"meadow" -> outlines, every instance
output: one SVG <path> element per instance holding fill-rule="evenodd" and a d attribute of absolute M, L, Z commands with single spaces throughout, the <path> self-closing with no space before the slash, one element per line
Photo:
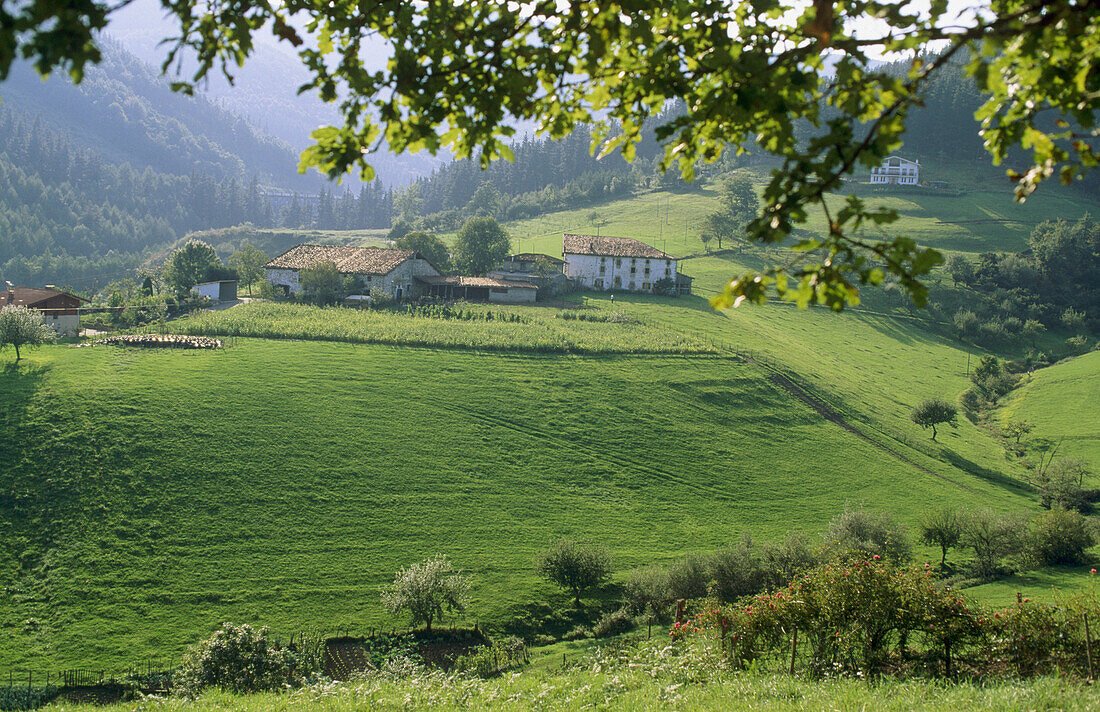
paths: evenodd
<path fill-rule="evenodd" d="M 1003 424 L 1011 420 L 1026 420 L 1034 426 L 1032 432 L 1023 440 L 1047 451 L 1057 448 L 1057 455 L 1083 459 L 1092 473 L 1092 487 L 1100 483 L 1100 352 L 1094 352 L 1036 371 L 1023 386 L 1012 393 L 998 413 L 998 422 Z"/>
<path fill-rule="evenodd" d="M 515 315 L 515 319 L 443 319 L 260 302 L 171 322 L 172 331 L 231 337 L 231 347 L 212 353 L 50 346 L 0 370 L 0 429 L 0 585 L 10 596 L 0 608 L 0 668 L 95 666 L 116 670 L 148 659 L 174 664 L 183 648 L 226 620 L 267 624 L 286 634 L 305 628 L 402 627 L 382 614 L 377 589 L 400 567 L 438 551 L 474 577 L 472 620 L 497 631 L 541 606 L 563 606 L 566 597 L 534 574 L 533 558 L 556 536 L 601 542 L 612 551 L 617 573 L 715 548 L 750 533 L 757 541 L 776 541 L 796 532 L 815 539 L 832 517 L 854 504 L 889 511 L 911 527 L 932 505 L 1038 511 L 1025 471 L 986 430 L 963 418 L 934 442 L 907 418 L 912 407 L 928 396 L 954 399 L 969 386 L 968 365 L 983 353 L 957 342 L 937 314 L 915 311 L 890 291 L 868 291 L 863 304 L 840 315 L 776 303 L 715 313 L 707 301 L 736 270 L 760 266 L 773 255 L 747 248 L 704 255 L 696 227 L 717 202 L 713 184 L 697 192 L 656 192 L 601 206 L 602 233 L 636 236 L 685 259 L 681 269 L 695 278 L 695 295 L 683 298 L 590 294 L 564 305 L 571 312 L 616 315 L 609 321 L 565 319 L 559 306 L 463 308 Z M 964 198 L 888 196 L 904 215 L 898 226 L 939 247 L 977 251 L 1020 246 L 1030 230 L 1009 234 L 1013 226 L 1086 211 L 1087 201 L 1010 203 L 1001 193 L 974 191 Z M 1095 361 L 1085 357 L 1040 372 L 1004 409 L 1036 419 L 1036 437 L 1074 440 L 1088 457 Z M 912 692 L 907 705 L 993 707 L 1021 694 L 1037 706 L 1063 704 L 1066 692 L 1041 682 L 1027 686 Z M 562 231 L 589 232 L 587 208 L 508 225 L 515 250 L 560 253 Z M 1088 570 L 1052 569 L 1022 575 L 972 590 L 981 599 L 1003 605 L 1024 592 L 1080 587 Z M 793 704 L 894 704 L 889 693 L 803 687 Z M 736 681 L 695 693 L 701 707 L 746 694 Z M 638 690 L 638 707 L 657 704 L 663 687 Z"/>
<path fill-rule="evenodd" d="M 0 390 L 11 395 L 0 415 L 2 479 L 0 582 L 12 597 L 0 610 L 0 659 L 7 666 L 102 666 L 109 669 L 152 658 L 170 659 L 224 620 L 263 622 L 285 633 L 312 627 L 402 626 L 382 615 L 377 590 L 401 566 L 436 552 L 447 553 L 476 582 L 471 618 L 498 629 L 533 603 L 562 604 L 564 596 L 534 575 L 533 557 L 556 536 L 596 540 L 611 549 L 619 572 L 719 546 L 748 533 L 762 542 L 800 531 L 812 537 L 850 503 L 888 509 L 910 524 L 932 504 L 984 505 L 1006 509 L 1033 506 L 1030 493 L 941 463 L 946 479 L 915 468 L 827 421 L 771 381 L 767 370 L 731 357 L 703 355 L 596 356 L 511 354 L 323 342 L 241 339 L 222 351 L 156 351 L 111 347 L 47 347 L 0 373 Z"/>

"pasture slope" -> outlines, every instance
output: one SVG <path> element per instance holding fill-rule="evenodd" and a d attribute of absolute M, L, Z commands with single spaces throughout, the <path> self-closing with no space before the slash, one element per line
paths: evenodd
<path fill-rule="evenodd" d="M 583 308 L 619 311 L 636 324 L 608 323 L 606 342 L 587 323 L 563 322 L 552 307 L 512 308 L 530 320 L 513 332 L 532 352 L 502 353 L 494 330 L 486 344 L 467 321 L 416 326 L 400 345 L 377 344 L 401 325 L 366 321 L 335 325 L 372 343 L 343 343 L 301 331 L 331 320 L 318 310 L 287 319 L 283 331 L 312 339 L 239 338 L 221 352 L 158 352 L 108 348 L 49 347 L 0 372 L 5 407 L 0 413 L 0 542 L 0 582 L 7 594 L 0 612 L 0 667 L 121 666 L 150 658 L 172 661 L 182 648 L 225 620 L 262 622 L 287 633 L 316 626 L 396 625 L 379 610 L 377 591 L 395 569 L 432 553 L 444 552 L 475 578 L 473 617 L 492 627 L 502 627 L 530 603 L 561 598 L 534 575 L 532 559 L 556 535 L 596 540 L 612 549 L 618 572 L 718 546 L 745 534 L 771 541 L 796 531 L 814 536 L 849 503 L 889 510 L 911 525 L 926 508 L 947 504 L 1036 509 L 1035 497 L 996 442 L 967 420 L 934 443 L 908 420 L 909 409 L 926 396 L 954 397 L 967 387 L 967 353 L 933 319 L 905 310 L 886 294 L 842 315 L 775 304 L 716 314 L 705 301 L 734 270 L 766 257 L 747 249 L 686 260 L 700 296 L 680 298 L 586 295 Z M 611 222 L 602 232 L 640 236 L 678 256 L 700 252 L 693 226 L 715 203 L 712 191 L 645 196 L 600 207 Z M 993 249 L 1001 228 L 920 214 L 934 209 L 914 199 L 906 220 L 932 244 Z M 523 251 L 560 252 L 560 231 L 586 231 L 580 211 L 509 226 Z M 181 323 L 181 328 L 218 333 L 259 305 Z M 596 344 L 582 353 L 543 353 L 538 340 Z M 670 353 L 630 353 L 641 333 Z M 980 200 L 953 202 L 956 213 L 983 212 Z M 667 202 L 663 222 L 644 211 L 658 199 Z M 823 404 L 851 429 L 827 419 L 808 402 Z M 439 330 L 455 332 L 454 343 L 439 343 Z M 1079 580 L 1076 571 L 1057 575 L 1058 582 Z M 1031 220 L 1053 216 L 1029 206 Z"/>

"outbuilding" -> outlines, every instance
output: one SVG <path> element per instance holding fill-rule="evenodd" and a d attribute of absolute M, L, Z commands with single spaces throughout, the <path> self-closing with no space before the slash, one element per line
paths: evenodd
<path fill-rule="evenodd" d="M 532 303 L 536 301 L 537 287 L 532 283 L 523 281 L 499 279 L 487 277 L 449 276 L 429 276 L 416 278 L 422 285 L 422 291 L 425 295 L 450 301 L 460 299 L 472 301 L 485 301 L 493 303 Z"/>
<path fill-rule="evenodd" d="M 237 300 L 237 294 L 238 280 L 219 280 L 196 284 L 191 290 L 199 296 L 208 298 L 213 302 L 228 302 Z"/>

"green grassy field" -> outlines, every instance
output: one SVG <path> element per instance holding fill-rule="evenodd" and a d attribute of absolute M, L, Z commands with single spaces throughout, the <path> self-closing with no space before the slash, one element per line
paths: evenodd
<path fill-rule="evenodd" d="M 522 322 L 449 321 L 284 305 L 251 305 L 172 323 L 179 331 L 273 338 L 239 338 L 220 352 L 160 352 L 113 348 L 48 347 L 1 371 L 0 465 L 0 667 L 122 666 L 151 658 L 169 661 L 225 619 L 264 623 L 286 633 L 316 627 L 402 626 L 383 617 L 376 592 L 397 568 L 439 551 L 475 577 L 473 619 L 500 628 L 532 603 L 565 600 L 533 573 L 533 557 L 555 536 L 597 540 L 612 549 L 618 572 L 720 546 L 747 532 L 763 542 L 801 531 L 813 536 L 850 503 L 889 510 L 911 526 L 925 509 L 946 504 L 1038 511 L 1023 470 L 988 433 L 965 419 L 933 441 L 907 419 L 911 408 L 927 396 L 953 399 L 967 387 L 967 352 L 934 317 L 912 311 L 890 293 L 869 293 L 862 306 L 839 315 L 778 304 L 715 313 L 706 301 L 735 272 L 769 258 L 758 250 L 702 256 L 694 225 L 716 202 L 711 192 L 648 194 L 599 208 L 612 221 L 600 232 L 640 237 L 685 259 L 681 269 L 695 278 L 696 295 L 677 299 L 587 294 L 577 308 L 621 312 L 630 323 L 563 321 L 554 307 L 499 307 Z M 991 213 L 1022 219 L 1014 206 L 974 193 L 964 199 L 913 198 L 899 226 L 942 248 L 981 250 L 1023 244 L 1002 223 L 966 222 Z M 1072 400 L 1072 423 L 1060 417 L 1058 401 L 1096 371 L 1095 360 L 1079 359 L 1032 382 L 1007 408 L 1032 408 L 1039 435 L 1091 442 L 1088 397 Z M 588 208 L 509 225 L 516 250 L 559 253 L 562 231 L 585 232 Z M 976 595 L 1001 604 L 1019 588 L 1079 587 L 1085 571 L 1044 571 L 976 590 Z M 1023 208 L 1030 221 L 1085 211 L 1086 204 L 1033 201 Z M 806 402 L 826 403 L 831 422 Z"/>
<path fill-rule="evenodd" d="M 1025 385 L 1013 392 L 1002 409 L 998 410 L 998 420 L 1002 423 L 1012 420 L 1026 420 L 1035 427 L 1025 439 L 1048 450 L 1057 446 L 1057 455 L 1083 459 L 1088 464 L 1092 477 L 1093 487 L 1100 481 L 1100 352 L 1093 352 L 1035 372 Z"/>
<path fill-rule="evenodd" d="M 177 652 L 225 619 L 261 621 L 287 632 L 301 627 L 385 624 L 376 590 L 398 567 L 439 550 L 475 576 L 474 617 L 499 626 L 527 604 L 560 596 L 533 576 L 533 557 L 552 537 L 564 535 L 600 540 L 613 551 L 620 570 L 718 546 L 746 532 L 767 541 L 794 531 L 816 532 L 849 502 L 890 509 L 909 522 L 933 502 L 980 503 L 1004 508 L 1030 505 L 1029 493 L 943 464 L 949 482 L 886 456 L 873 445 L 826 421 L 771 382 L 765 369 L 717 356 L 533 356 L 333 343 L 243 339 L 221 352 L 159 352 L 112 348 L 49 347 L 2 372 L 2 390 L 12 395 L 2 415 L 4 472 L 3 585 L 13 594 L 1 614 L 0 660 L 19 665 L 114 665 Z"/>

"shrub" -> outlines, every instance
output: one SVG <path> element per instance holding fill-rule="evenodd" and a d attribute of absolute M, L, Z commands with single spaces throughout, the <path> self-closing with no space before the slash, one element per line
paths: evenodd
<path fill-rule="evenodd" d="M 276 649 L 273 645 L 267 628 L 255 629 L 250 626 L 226 623 L 206 640 L 189 649 L 173 679 L 176 690 L 185 696 L 193 697 L 203 689 L 215 687 L 238 693 L 247 693 L 281 689 L 293 680 L 293 656 L 289 651 Z"/>
<path fill-rule="evenodd" d="M 592 629 L 593 635 L 598 638 L 602 638 L 621 634 L 630 631 L 634 626 L 633 618 L 628 610 L 624 607 L 616 611 L 610 612 L 601 617 L 601 618 Z"/>
<path fill-rule="evenodd" d="M 907 560 L 910 556 L 910 545 L 904 528 L 886 512 L 873 512 L 862 508 L 856 509 L 847 509 L 829 523 L 825 536 L 825 543 L 839 553 L 856 552 L 868 558 L 877 555 L 899 562 Z"/>
<path fill-rule="evenodd" d="M 668 570 L 662 567 L 653 566 L 632 572 L 627 577 L 623 585 L 625 606 L 635 615 L 651 614 L 660 619 L 666 616 L 674 599 Z"/>
<path fill-rule="evenodd" d="M 710 574 L 706 557 L 697 555 L 687 557 L 669 569 L 670 589 L 673 599 L 692 599 L 706 597 Z"/>
<path fill-rule="evenodd" d="M 802 535 L 792 535 L 779 544 L 767 544 L 762 547 L 761 564 L 765 587 L 778 588 L 786 585 L 807 570 L 812 568 L 820 563 L 818 555 L 810 549 Z"/>
<path fill-rule="evenodd" d="M 1038 475 L 1036 483 L 1040 493 L 1040 505 L 1045 508 L 1057 508 L 1083 512 L 1087 512 L 1090 508 L 1083 485 L 1088 469 L 1084 461 L 1073 458 L 1064 458 L 1050 465 Z"/>
<path fill-rule="evenodd" d="M 1061 510 L 1051 510 L 1040 514 L 1033 522 L 1030 532 L 1030 545 L 1031 553 L 1036 562 L 1041 565 L 1080 564 L 1085 562 L 1085 551 L 1096 543 L 1095 533 L 1086 518 L 1079 513 Z"/>
<path fill-rule="evenodd" d="M 732 602 L 744 596 L 755 594 L 764 589 L 765 577 L 759 558 L 753 550 L 751 539 L 747 536 L 738 544 L 728 546 L 713 553 L 709 558 L 708 593 L 723 601 Z"/>
<path fill-rule="evenodd" d="M 538 560 L 536 567 L 540 574 L 573 594 L 575 605 L 580 605 L 580 596 L 586 590 L 600 586 L 611 577 L 611 559 L 604 549 L 585 543 L 579 543 L 568 540 L 560 540 L 552 545 Z"/>
<path fill-rule="evenodd" d="M 990 578 L 1001 569 L 1012 566 L 1010 560 L 1023 553 L 1025 544 L 1023 533 L 1027 528 L 1016 516 L 999 514 L 987 509 L 970 512 L 963 516 L 963 523 L 960 539 L 961 545 L 972 550 L 975 557 L 976 574 L 983 578 Z"/>

